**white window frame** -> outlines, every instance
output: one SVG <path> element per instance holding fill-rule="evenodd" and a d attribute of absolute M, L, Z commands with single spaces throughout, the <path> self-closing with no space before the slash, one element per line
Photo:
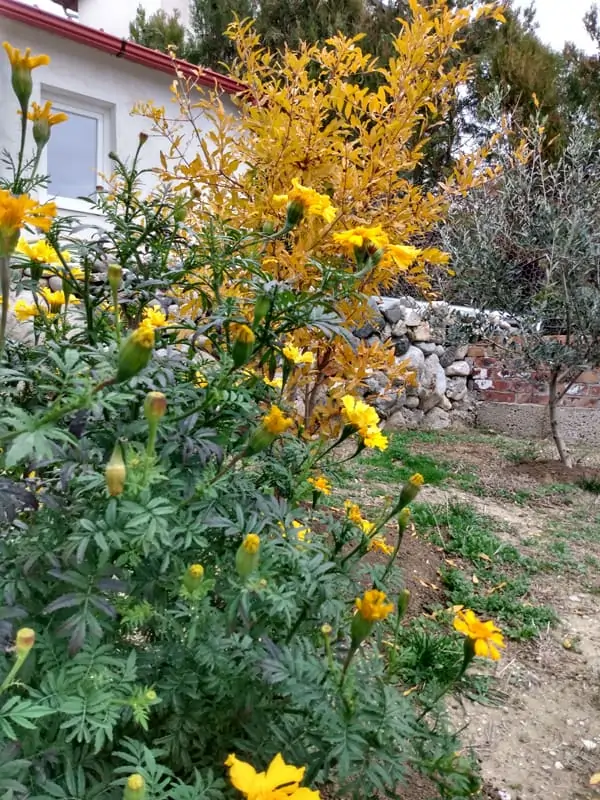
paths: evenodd
<path fill-rule="evenodd" d="M 115 106 L 98 100 L 94 100 L 78 94 L 48 86 L 41 85 L 40 100 L 41 106 L 47 101 L 51 101 L 54 111 L 61 111 L 94 118 L 97 122 L 96 184 L 100 187 L 101 174 L 109 174 L 108 153 L 113 147 L 114 112 Z M 101 211 L 90 203 L 84 200 L 52 194 L 51 187 L 45 187 L 40 188 L 40 201 L 45 202 L 49 200 L 56 202 L 57 209 L 80 214 L 102 215 Z M 40 162 L 40 174 L 47 175 L 49 171 L 48 167 L 47 148 L 44 148 Z"/>

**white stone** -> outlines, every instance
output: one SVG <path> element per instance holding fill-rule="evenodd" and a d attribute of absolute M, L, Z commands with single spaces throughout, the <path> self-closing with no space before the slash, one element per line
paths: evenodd
<path fill-rule="evenodd" d="M 426 412 L 439 404 L 445 395 L 447 386 L 447 381 L 446 376 L 437 356 L 433 354 L 425 359 L 423 374 L 419 387 L 420 407 Z"/>
<path fill-rule="evenodd" d="M 463 360 L 466 358 L 469 348 L 469 344 L 465 344 L 461 345 L 455 345 L 455 359 L 458 361 Z"/>
<path fill-rule="evenodd" d="M 403 319 L 405 313 L 405 309 L 399 300 L 392 298 L 381 299 L 379 303 L 379 310 L 389 324 L 390 323 L 393 325 Z"/>
<path fill-rule="evenodd" d="M 409 327 L 416 327 L 421 324 L 422 320 L 421 315 L 416 311 L 412 309 L 407 309 L 409 310 L 405 310 L 404 323 Z"/>
<path fill-rule="evenodd" d="M 418 396 L 407 396 L 405 400 L 405 407 L 409 409 L 413 409 L 418 408 L 420 402 Z"/>
<path fill-rule="evenodd" d="M 437 346 L 433 342 L 419 342 L 417 345 L 423 352 L 426 355 L 430 355 L 434 354 Z"/>
<path fill-rule="evenodd" d="M 422 426 L 424 430 L 428 430 L 433 431 L 446 429 L 451 426 L 451 418 L 448 412 L 438 407 L 435 407 L 428 412 L 424 417 Z"/>
<path fill-rule="evenodd" d="M 565 768 L 561 761 L 556 761 L 554 765 L 555 769 L 560 770 L 564 770 Z"/>
<path fill-rule="evenodd" d="M 457 377 L 459 376 L 464 377 L 468 377 L 471 372 L 471 367 L 464 359 L 459 361 L 455 361 L 446 368 L 446 375 L 449 377 Z"/>
<path fill-rule="evenodd" d="M 408 366 L 414 371 L 416 372 L 418 384 L 420 383 L 422 378 L 425 364 L 425 357 L 422 351 L 418 348 L 414 346 L 410 346 L 402 358 L 402 361 L 408 362 Z"/>
<path fill-rule="evenodd" d="M 410 334 L 411 339 L 415 342 L 429 342 L 431 339 L 431 330 L 430 326 L 428 322 L 421 322 L 418 326 L 414 327 Z"/>
<path fill-rule="evenodd" d="M 452 402 L 445 396 L 443 396 L 440 401 L 439 406 L 442 410 L 450 412 L 453 409 Z"/>
<path fill-rule="evenodd" d="M 61 291 L 63 288 L 63 284 L 62 280 L 59 276 L 53 275 L 48 278 L 48 282 L 49 288 L 53 291 Z"/>
<path fill-rule="evenodd" d="M 467 394 L 467 382 L 466 378 L 460 377 L 455 377 L 453 378 L 447 378 L 447 384 L 446 395 L 450 400 L 457 401 L 464 399 Z"/>
<path fill-rule="evenodd" d="M 406 323 L 402 320 L 399 320 L 392 328 L 392 337 L 400 337 L 406 335 L 407 329 Z"/>
<path fill-rule="evenodd" d="M 584 749 L 588 752 L 592 752 L 596 750 L 598 746 L 598 745 L 595 741 L 586 739 L 582 739 L 582 744 Z"/>

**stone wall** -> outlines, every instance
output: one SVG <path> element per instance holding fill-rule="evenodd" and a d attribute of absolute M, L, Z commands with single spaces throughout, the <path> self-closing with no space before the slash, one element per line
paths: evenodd
<path fill-rule="evenodd" d="M 468 345 L 447 345 L 448 305 L 441 303 L 422 303 L 409 297 L 397 298 L 371 298 L 370 304 L 374 311 L 372 320 L 354 332 L 357 337 L 371 343 L 377 340 L 393 342 L 397 360 L 405 362 L 414 372 L 416 381 L 404 388 L 394 386 L 383 371 L 374 371 L 366 381 L 365 398 L 376 407 L 389 429 L 421 428 L 427 430 L 439 430 L 452 427 L 473 425 L 475 420 L 475 401 L 467 388 L 472 369 L 467 357 Z"/>

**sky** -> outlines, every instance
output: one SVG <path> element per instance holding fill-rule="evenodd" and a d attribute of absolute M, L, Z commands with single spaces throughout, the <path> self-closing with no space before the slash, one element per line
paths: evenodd
<path fill-rule="evenodd" d="M 572 41 L 579 47 L 588 52 L 594 52 L 595 48 L 583 25 L 583 16 L 593 3 L 593 0 L 535 0 L 537 15 L 539 26 L 538 32 L 541 39 L 556 49 L 561 50 L 565 41 Z M 529 5 L 529 0 L 517 0 L 517 4 L 524 7 Z"/>

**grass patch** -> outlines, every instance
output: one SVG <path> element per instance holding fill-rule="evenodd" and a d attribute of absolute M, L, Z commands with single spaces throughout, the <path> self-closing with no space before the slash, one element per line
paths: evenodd
<path fill-rule="evenodd" d="M 582 477 L 577 480 L 576 483 L 582 490 L 598 495 L 600 495 L 600 477 Z"/>
<path fill-rule="evenodd" d="M 398 484 L 404 482 L 412 475 L 417 472 L 422 474 L 427 484 L 438 485 L 447 479 L 450 473 L 449 466 L 443 462 L 437 462 L 429 456 L 411 453 L 404 435 L 391 437 L 388 448 L 384 451 L 361 456 L 361 461 L 367 468 L 365 475 L 367 479 Z"/>
<path fill-rule="evenodd" d="M 471 608 L 482 617 L 494 619 L 510 637 L 517 639 L 531 638 L 539 632 L 540 628 L 555 620 L 555 614 L 549 607 L 537 605 L 529 601 L 530 574 L 539 568 L 533 560 L 523 555 L 513 546 L 501 540 L 494 532 L 495 521 L 476 512 L 466 504 L 456 503 L 437 507 L 417 503 L 412 510 L 417 529 L 425 532 L 434 543 L 440 545 L 447 555 L 458 557 L 465 563 L 450 563 L 442 567 L 441 576 L 451 603 Z"/>

